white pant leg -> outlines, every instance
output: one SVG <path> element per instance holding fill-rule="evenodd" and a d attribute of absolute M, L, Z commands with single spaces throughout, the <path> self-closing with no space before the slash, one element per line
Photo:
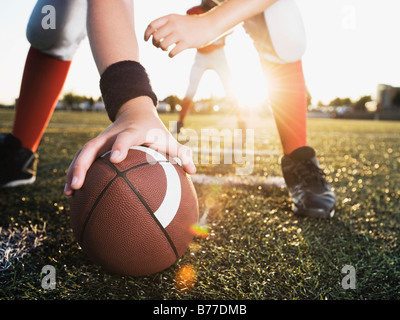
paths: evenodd
<path fill-rule="evenodd" d="M 34 8 L 27 26 L 27 38 L 33 47 L 58 59 L 67 61 L 71 60 L 80 43 L 87 36 L 86 28 L 87 0 L 38 0 Z M 41 22 L 47 13 L 42 13 L 42 8 L 47 5 L 52 5 L 55 9 L 56 25 L 56 29 L 44 29 Z"/>
<path fill-rule="evenodd" d="M 191 70 L 189 81 L 189 83 L 185 96 L 186 99 L 193 100 L 194 97 L 197 91 L 200 81 L 204 73 L 208 68 L 208 59 L 206 54 L 204 54 L 197 52 L 196 54 L 194 63 Z"/>
<path fill-rule="evenodd" d="M 220 47 L 222 48 L 217 49 L 210 54 L 210 68 L 214 70 L 217 73 L 224 88 L 224 91 L 227 98 L 235 100 L 235 96 L 233 88 L 232 77 L 225 53 L 224 47 Z"/>
<path fill-rule="evenodd" d="M 298 8 L 295 0 L 279 0 L 268 8 L 262 13 L 250 19 L 244 23 L 244 27 L 254 41 L 256 47 L 261 57 L 272 62 L 281 63 L 289 63 L 301 60 L 306 48 L 306 41 L 305 30 L 301 14 Z"/>

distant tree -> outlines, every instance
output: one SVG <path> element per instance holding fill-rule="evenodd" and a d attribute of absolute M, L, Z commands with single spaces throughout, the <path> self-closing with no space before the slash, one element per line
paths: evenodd
<path fill-rule="evenodd" d="M 306 90 L 307 106 L 310 106 L 312 103 L 312 97 L 308 89 Z"/>
<path fill-rule="evenodd" d="M 66 105 L 70 110 L 75 102 L 75 99 L 73 94 L 71 93 L 67 93 L 63 96 L 62 100 Z"/>
<path fill-rule="evenodd" d="M 93 97 L 89 97 L 91 98 L 88 98 L 87 102 L 88 101 L 91 107 L 92 105 L 93 107 L 94 101 Z"/>
<path fill-rule="evenodd" d="M 336 98 L 329 103 L 330 106 L 348 106 L 352 105 L 352 102 L 350 98 L 338 98 L 340 97 Z"/>
<path fill-rule="evenodd" d="M 66 107 L 70 109 L 74 108 L 74 106 L 84 102 L 89 102 L 91 106 L 94 102 L 92 97 L 89 98 L 85 96 L 79 95 L 77 95 L 71 92 L 69 92 L 65 94 L 64 95 L 61 101 L 62 101 L 68 106 Z"/>
<path fill-rule="evenodd" d="M 176 104 L 177 105 L 181 103 L 181 99 L 175 95 L 169 95 L 169 96 L 165 98 L 165 102 L 169 104 L 171 108 L 171 112 L 175 112 L 176 108 Z"/>
<path fill-rule="evenodd" d="M 372 101 L 372 99 L 370 95 L 368 96 L 364 96 L 362 97 L 357 101 L 353 104 L 353 109 L 357 111 L 366 111 L 366 109 L 365 104 L 370 101 Z"/>

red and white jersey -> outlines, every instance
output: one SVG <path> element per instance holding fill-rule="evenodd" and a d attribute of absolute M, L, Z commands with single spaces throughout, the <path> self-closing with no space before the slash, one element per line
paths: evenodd
<path fill-rule="evenodd" d="M 204 9 L 209 10 L 214 7 L 220 4 L 226 0 L 202 0 L 201 3 L 201 5 Z"/>

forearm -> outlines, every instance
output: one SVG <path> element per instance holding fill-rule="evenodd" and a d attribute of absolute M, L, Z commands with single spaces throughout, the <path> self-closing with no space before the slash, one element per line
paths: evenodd
<path fill-rule="evenodd" d="M 219 34 L 223 34 L 230 30 L 237 25 L 246 20 L 262 12 L 279 0 L 228 0 L 204 14 L 208 18 L 209 22 L 216 30 Z"/>
<path fill-rule="evenodd" d="M 133 16 L 133 0 L 116 0 L 112 1 L 96 0 L 88 0 L 88 16 L 87 23 L 88 35 L 94 59 L 100 74 L 110 65 L 116 62 L 127 60 L 139 61 L 139 50 L 135 32 Z"/>
<path fill-rule="evenodd" d="M 130 107 L 129 101 L 140 96 L 147 96 L 152 99 L 153 103 L 149 99 L 146 107 L 151 108 L 153 104 L 157 104 L 157 98 L 152 89 L 146 71 L 139 62 L 138 45 L 135 33 L 133 17 L 133 0 L 116 0 L 112 1 L 96 0 L 88 0 L 88 33 L 93 55 L 98 69 L 101 76 L 100 87 L 108 115 L 113 123 L 120 111 L 126 106 Z M 114 83 L 121 83 L 116 87 Z"/>
<path fill-rule="evenodd" d="M 119 163 L 125 159 L 131 146 L 144 145 L 174 157 L 179 157 L 186 171 L 190 174 L 196 171 L 193 162 L 190 149 L 179 144 L 168 131 L 158 116 L 154 106 L 157 102 L 157 98 L 152 91 L 148 77 L 143 67 L 139 63 L 138 45 L 135 33 L 133 18 L 133 2 L 128 0 L 88 0 L 88 33 L 93 55 L 101 76 L 100 87 L 107 112 L 113 123 L 99 135 L 85 144 L 82 149 L 78 151 L 73 160 L 68 171 L 64 193 L 71 196 L 73 191 L 81 188 L 91 164 L 106 151 L 111 150 L 110 162 Z"/>

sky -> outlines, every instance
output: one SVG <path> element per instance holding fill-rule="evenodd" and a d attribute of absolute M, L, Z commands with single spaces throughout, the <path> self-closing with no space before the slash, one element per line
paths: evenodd
<path fill-rule="evenodd" d="M 354 100 L 364 95 L 375 96 L 377 84 L 383 83 L 400 87 L 400 20 L 398 16 L 400 9 L 400 0 L 297 0 L 304 22 L 307 38 L 307 47 L 303 60 L 303 64 L 307 87 L 313 99 L 313 103 L 320 101 L 327 103 L 337 97 L 349 97 Z M 183 99 L 187 86 L 191 67 L 194 61 L 195 49 L 190 49 L 171 59 L 167 53 L 153 47 L 150 42 L 144 42 L 143 38 L 144 30 L 151 21 L 161 16 L 171 13 L 184 14 L 188 8 L 198 4 L 200 0 L 141 0 L 135 1 L 135 22 L 140 51 L 141 62 L 148 71 L 155 91 L 161 100 L 172 93 Z M 36 0 L 4 1 L 3 6 L 0 12 L 0 103 L 11 105 L 18 96 L 26 54 L 29 48 L 29 44 L 25 36 L 27 22 Z M 239 25 L 227 39 L 226 53 L 239 99 L 244 103 L 260 100 L 265 97 L 265 85 L 260 69 L 259 60 L 250 40 Z M 87 38 L 82 43 L 75 55 L 63 92 L 69 92 L 96 97 L 100 96 L 98 72 L 92 57 Z M 195 99 L 224 96 L 223 88 L 216 74 L 207 70 L 200 84 Z"/>

